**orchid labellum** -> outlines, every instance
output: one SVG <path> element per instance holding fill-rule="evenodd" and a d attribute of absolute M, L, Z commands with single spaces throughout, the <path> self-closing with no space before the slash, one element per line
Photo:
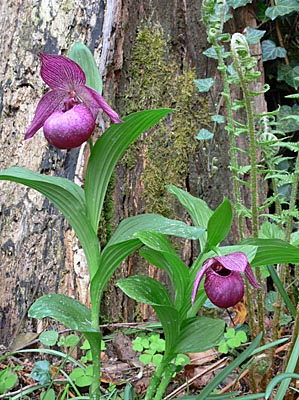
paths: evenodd
<path fill-rule="evenodd" d="M 195 299 L 200 283 L 204 276 L 206 276 L 204 286 L 207 296 L 213 304 L 221 308 L 227 308 L 235 305 L 244 297 L 244 282 L 241 273 L 243 273 L 253 287 L 260 288 L 245 254 L 241 252 L 235 252 L 227 255 L 214 257 L 206 260 L 196 277 L 193 288 L 192 297 L 192 303 L 194 303 Z"/>

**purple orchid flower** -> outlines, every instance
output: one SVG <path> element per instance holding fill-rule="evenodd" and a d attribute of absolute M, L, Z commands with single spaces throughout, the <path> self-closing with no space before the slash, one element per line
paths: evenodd
<path fill-rule="evenodd" d="M 85 85 L 86 79 L 84 72 L 78 64 L 65 56 L 44 54 L 40 54 L 42 63 L 41 72 L 41 76 L 44 81 L 52 90 L 45 94 L 39 102 L 32 122 L 25 135 L 25 139 L 30 139 L 42 126 L 46 139 L 53 145 L 61 149 L 69 149 L 79 146 L 90 137 L 95 127 L 95 123 L 99 110 L 102 109 L 110 118 L 113 122 L 117 123 L 121 121 L 116 112 L 109 106 L 101 95 L 93 89 Z"/>
<path fill-rule="evenodd" d="M 255 277 L 247 258 L 245 254 L 241 252 L 236 252 L 223 256 L 219 256 L 207 259 L 197 274 L 194 284 L 192 294 L 192 304 L 194 304 L 199 285 L 204 275 L 206 275 L 204 286 L 207 296 L 213 304 L 221 308 L 227 308 L 235 305 L 244 297 L 244 282 L 240 273 L 244 273 L 252 286 L 256 288 L 261 288 Z"/>

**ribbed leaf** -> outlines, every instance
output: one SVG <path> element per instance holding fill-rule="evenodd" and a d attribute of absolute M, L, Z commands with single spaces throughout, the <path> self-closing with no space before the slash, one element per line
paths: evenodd
<path fill-rule="evenodd" d="M 147 276 L 141 275 L 131 276 L 125 279 L 119 280 L 117 284 L 127 296 L 139 302 L 151 305 L 151 306 L 160 305 L 167 305 L 171 306 L 172 304 L 166 287 L 156 280 Z"/>
<path fill-rule="evenodd" d="M 154 309 L 162 325 L 166 341 L 166 351 L 172 351 L 174 343 L 177 341 L 179 331 L 180 321 L 179 315 L 176 309 L 172 306 L 168 291 L 161 283 L 147 276 L 138 275 L 140 276 L 134 276 L 118 281 L 117 284 L 127 296 L 139 302 L 151 305 Z"/>
<path fill-rule="evenodd" d="M 151 264 L 166 271 L 172 283 L 175 296 L 174 304 L 178 310 L 181 307 L 189 281 L 189 270 L 176 253 L 171 245 L 165 236 L 152 232 L 142 232 L 138 234 L 138 236 L 142 243 L 148 247 L 141 248 L 140 254 Z"/>
<path fill-rule="evenodd" d="M 202 234 L 203 230 L 200 228 L 190 226 L 181 221 L 173 220 L 154 214 L 145 214 L 128 218 L 122 221 L 113 235 L 103 250 L 97 271 L 91 282 L 91 292 L 92 298 L 97 298 L 103 291 L 108 281 L 122 261 L 130 254 L 141 246 L 142 242 L 138 238 L 137 234 L 144 231 L 154 232 L 156 231 L 164 234 L 180 236 L 186 238 L 197 238 Z"/>
<path fill-rule="evenodd" d="M 299 264 L 299 249 L 293 246 L 282 240 L 276 239 L 269 239 L 249 238 L 241 242 L 241 245 L 249 245 L 257 247 L 257 251 L 255 256 L 251 264 L 253 266 L 258 266 L 272 264 L 288 264 L 286 263 Z"/>
<path fill-rule="evenodd" d="M 94 274 L 99 260 L 99 248 L 97 236 L 94 232 L 88 219 L 86 214 L 86 210 L 84 192 L 80 187 L 70 180 L 63 178 L 38 174 L 24 168 L 16 167 L 12 167 L 8 169 L 0 172 L 0 180 L 6 180 L 20 183 L 36 190 L 46 196 L 49 200 L 53 202 L 73 227 L 84 250 L 92 276 Z"/>
<path fill-rule="evenodd" d="M 193 196 L 187 192 L 173 185 L 168 185 L 167 187 L 168 191 L 176 197 L 189 214 L 195 226 L 206 228 L 208 224 L 208 221 L 213 212 L 207 205 L 206 202 L 200 199 Z M 200 241 L 201 249 L 203 249 L 206 242 L 207 235 L 206 233 L 201 236 Z"/>
<path fill-rule="evenodd" d="M 171 235 L 194 240 L 200 238 L 206 230 L 203 228 L 191 226 L 181 221 L 177 220 L 169 219 L 157 214 L 143 214 L 136 216 L 130 217 L 122 221 L 109 242 L 109 245 L 119 242 L 125 241 L 136 237 L 139 232 L 154 232 L 166 235 Z"/>
<path fill-rule="evenodd" d="M 102 92 L 102 81 L 99 70 L 97 66 L 94 58 L 92 54 L 88 48 L 82 43 L 78 42 L 73 44 L 69 53 L 69 57 L 78 64 L 79 64 L 85 73 L 86 77 L 86 85 L 94 89 L 101 94 Z"/>
<path fill-rule="evenodd" d="M 86 173 L 85 186 L 86 200 L 89 217 L 93 224 L 94 231 L 97 232 L 98 225 L 105 195 L 108 184 L 112 173 L 117 163 L 124 153 L 127 148 L 144 132 L 153 126 L 162 118 L 172 110 L 169 109 L 162 109 L 158 110 L 148 110 L 135 113 L 123 118 L 123 123 L 113 124 L 105 132 L 97 141 L 91 153 Z"/>
<path fill-rule="evenodd" d="M 184 321 L 184 325 L 181 329 L 175 349 L 175 353 L 202 352 L 213 347 L 218 344 L 221 339 L 222 338 L 225 326 L 225 322 L 219 319 L 215 319 L 204 317 L 197 317 Z"/>
<path fill-rule="evenodd" d="M 229 232 L 231 227 L 233 217 L 231 204 L 227 198 L 224 198 L 222 203 L 214 212 L 210 218 L 208 222 L 208 241 L 210 248 L 218 245 L 221 241 L 225 239 Z"/>
<path fill-rule="evenodd" d="M 112 276 L 115 271 L 119 266 L 123 260 L 140 247 L 141 243 L 138 239 L 133 239 L 126 241 L 113 244 L 115 245 L 106 246 L 103 251 L 100 259 L 99 266 L 96 273 L 91 281 L 91 299 L 99 300 L 109 280 Z"/>
<path fill-rule="evenodd" d="M 61 323 L 66 327 L 81 332 L 97 332 L 91 325 L 91 313 L 89 309 L 77 300 L 61 294 L 50 294 L 41 297 L 36 300 L 30 308 L 28 313 L 29 317 L 40 319 L 48 317 L 52 318 Z"/>

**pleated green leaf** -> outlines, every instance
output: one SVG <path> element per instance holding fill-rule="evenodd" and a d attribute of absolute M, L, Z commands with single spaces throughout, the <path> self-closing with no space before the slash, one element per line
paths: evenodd
<path fill-rule="evenodd" d="M 141 249 L 140 254 L 151 264 L 166 271 L 172 283 L 175 296 L 174 302 L 176 309 L 180 309 L 182 305 L 189 282 L 189 270 L 176 253 L 171 245 L 165 236 L 154 232 L 142 232 L 138 233 L 138 237 L 145 246 Z"/>
<path fill-rule="evenodd" d="M 77 300 L 61 294 L 48 294 L 50 295 L 45 295 L 37 299 L 30 308 L 28 313 L 29 317 L 40 319 L 48 317 L 52 318 L 61 323 L 66 327 L 81 332 L 97 332 L 91 325 L 91 311 L 85 306 Z"/>
<path fill-rule="evenodd" d="M 83 248 L 89 265 L 91 276 L 95 273 L 99 260 L 99 246 L 97 236 L 93 230 L 86 214 L 85 198 L 83 189 L 68 179 L 59 177 L 38 174 L 24 168 L 18 167 L 12 167 L 0 172 L 0 180 L 6 180 L 19 183 L 36 190 L 46 196 L 60 211 L 65 217 L 74 229 Z"/>
<path fill-rule="evenodd" d="M 269 239 L 249 238 L 241 242 L 241 245 L 247 245 L 256 246 L 257 248 L 256 254 L 254 258 L 251 262 L 251 266 L 258 266 L 272 264 L 288 264 L 286 263 L 299 264 L 299 248 L 296 247 L 282 240 L 278 239 Z"/>
<path fill-rule="evenodd" d="M 166 351 L 173 352 L 173 347 L 177 339 L 179 333 L 180 319 L 178 311 L 173 307 L 167 289 L 159 282 L 147 276 L 137 275 L 139 276 L 134 276 L 118 281 L 117 284 L 126 295 L 139 302 L 151 305 L 154 309 L 162 325 L 166 341 Z"/>
<path fill-rule="evenodd" d="M 167 188 L 170 193 L 173 194 L 187 211 L 189 214 L 195 226 L 206 228 L 208 224 L 209 219 L 213 213 L 213 212 L 208 206 L 205 201 L 202 200 L 193 196 L 187 192 L 173 185 L 168 185 Z M 200 242 L 201 248 L 202 250 L 205 246 L 208 234 L 204 233 L 199 240 Z"/>
<path fill-rule="evenodd" d="M 116 283 L 122 290 L 125 294 L 137 301 L 143 303 L 148 304 L 152 306 L 157 305 L 172 305 L 168 292 L 165 286 L 156 280 L 147 276 L 141 275 L 137 275 L 135 276 L 131 276 L 125 279 L 120 280 Z"/>
<path fill-rule="evenodd" d="M 222 338 L 225 326 L 225 322 L 219 319 L 204 317 L 195 317 L 185 321 L 180 333 L 175 349 L 175 353 L 202 352 L 213 347 L 217 345 Z"/>
<path fill-rule="evenodd" d="M 90 221 L 92 221 L 94 231 L 97 232 L 101 212 L 108 184 L 112 173 L 116 165 L 126 150 L 139 136 L 157 123 L 157 122 L 171 111 L 170 109 L 161 109 L 159 110 L 148 110 L 135 113 L 123 118 L 123 123 L 116 124 L 112 124 L 97 141 L 91 153 L 88 164 L 86 174 L 85 184 L 86 202 Z"/>
<path fill-rule="evenodd" d="M 141 232 L 154 232 L 166 235 L 178 236 L 187 239 L 195 240 L 201 237 L 205 231 L 205 229 L 188 225 L 182 221 L 170 219 L 157 214 L 143 214 L 136 216 L 130 217 L 122 221 L 111 239 L 109 245 L 119 242 L 125 241 L 134 238 Z"/>
<path fill-rule="evenodd" d="M 208 222 L 208 226 L 207 230 L 208 234 L 208 241 L 210 248 L 218 245 L 221 241 L 225 239 L 229 232 L 231 227 L 233 217 L 231 204 L 227 198 L 224 198 L 223 202 L 220 205 L 214 212 L 210 218 Z"/>

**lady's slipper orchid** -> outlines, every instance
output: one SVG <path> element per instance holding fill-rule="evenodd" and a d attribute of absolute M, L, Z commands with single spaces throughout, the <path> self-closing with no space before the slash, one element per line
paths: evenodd
<path fill-rule="evenodd" d="M 116 112 L 109 106 L 101 95 L 93 89 L 85 85 L 86 79 L 84 72 L 78 64 L 65 56 L 51 55 L 41 53 L 40 56 L 42 61 L 41 76 L 44 81 L 52 90 L 44 95 L 39 102 L 32 122 L 25 135 L 25 139 L 29 139 L 43 126 L 45 136 L 48 141 L 55 146 L 62 149 L 69 149 L 79 146 L 90 137 L 95 127 L 95 122 L 99 109 L 103 109 L 113 122 L 121 122 Z"/>
<path fill-rule="evenodd" d="M 206 260 L 199 272 L 198 272 L 194 283 L 192 295 L 192 304 L 194 304 L 199 285 L 204 275 L 206 275 L 204 286 L 207 296 L 213 304 L 221 308 L 226 308 L 234 306 L 241 300 L 244 295 L 244 284 L 243 279 L 240 273 L 244 273 L 252 286 L 256 288 L 261 288 L 255 277 L 245 254 L 241 252 L 235 252 L 227 255 L 214 257 Z"/>

